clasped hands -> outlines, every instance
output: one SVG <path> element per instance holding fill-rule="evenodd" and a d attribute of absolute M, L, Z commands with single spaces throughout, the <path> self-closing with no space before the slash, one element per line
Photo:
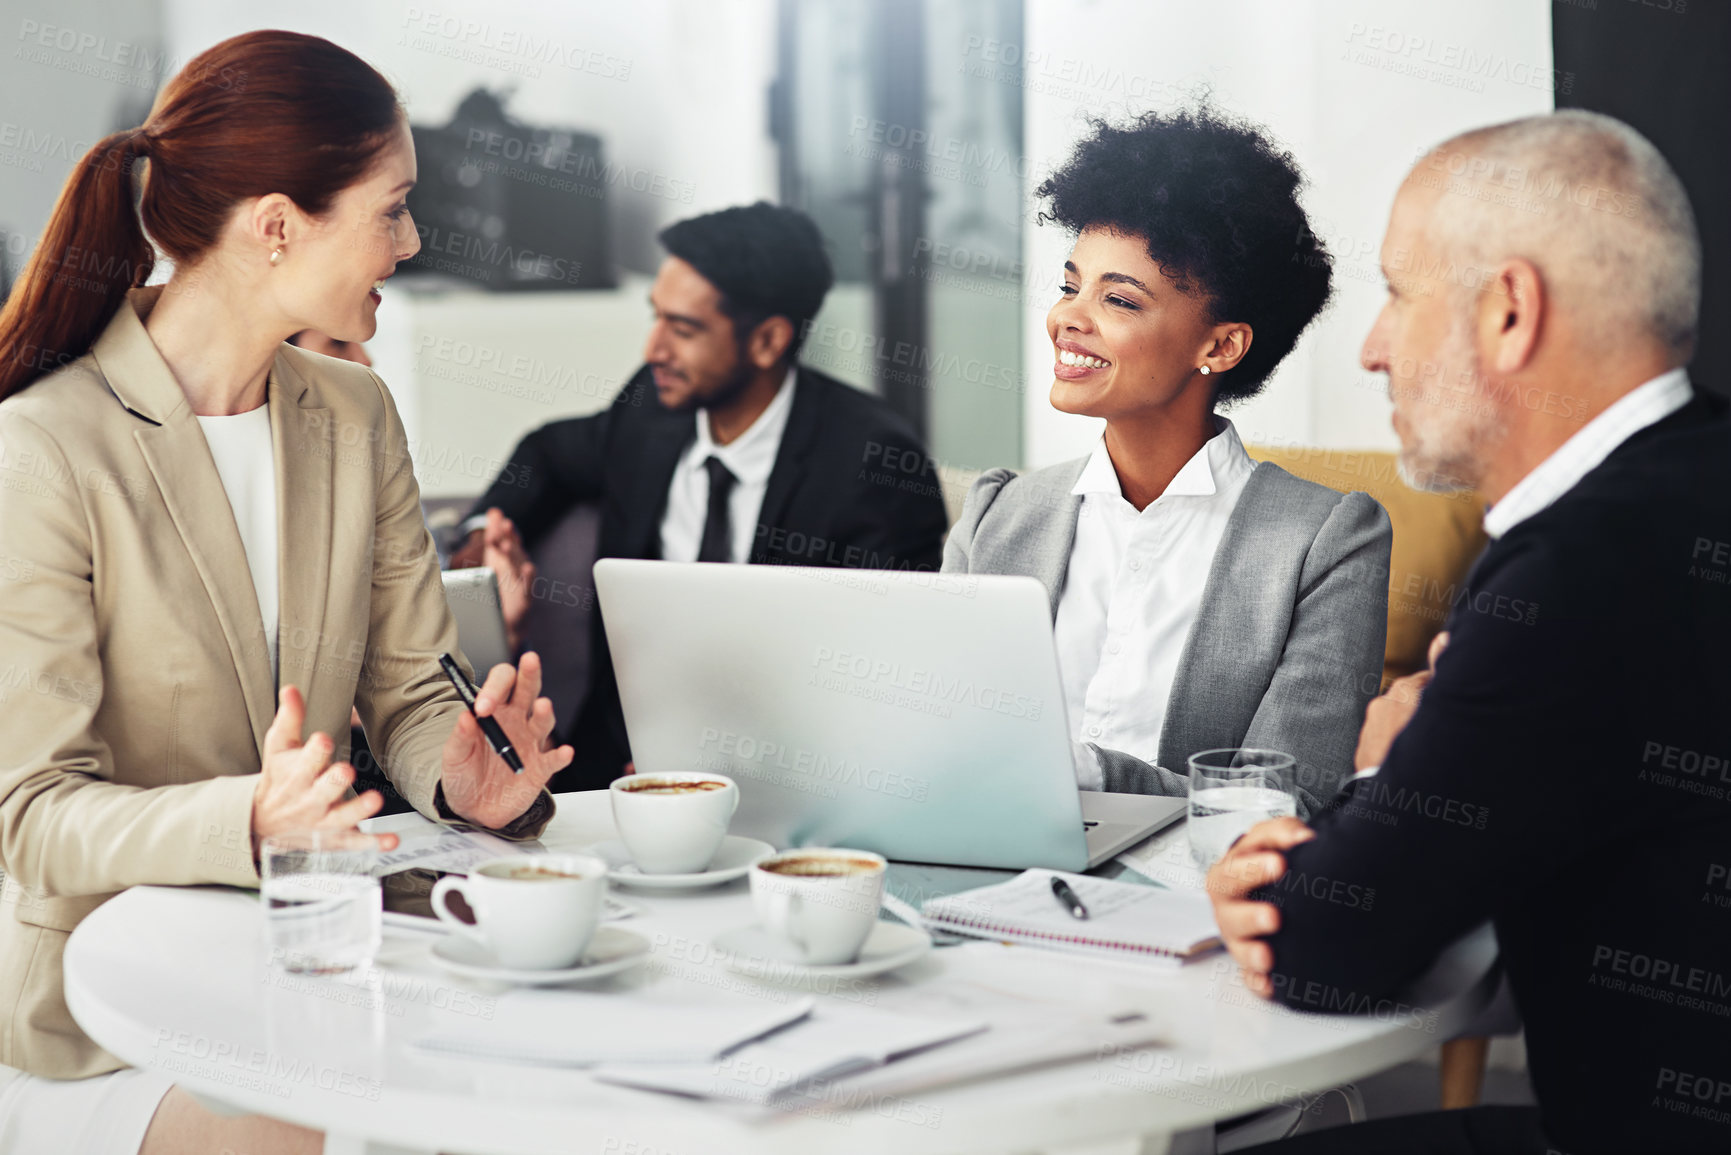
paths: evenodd
<path fill-rule="evenodd" d="M 525 653 L 517 667 L 496 664 L 477 693 L 475 714 L 495 717 L 521 758 L 525 771 L 516 775 L 490 747 L 474 716 L 464 709 L 443 748 L 441 781 L 446 805 L 459 817 L 484 828 L 499 829 L 517 818 L 535 801 L 552 775 L 570 763 L 575 753 L 570 745 L 553 746 L 554 711 L 550 700 L 540 696 L 542 673 L 538 654 Z M 302 740 L 306 706 L 298 688 L 290 685 L 279 693 L 279 709 L 266 736 L 264 762 L 255 788 L 252 810 L 252 840 L 255 862 L 263 839 L 273 834 L 302 829 L 350 829 L 378 812 L 384 800 L 376 789 L 345 799 L 356 774 L 351 764 L 329 762 L 336 746 L 330 736 L 321 732 Z M 373 836 L 380 851 L 393 850 L 399 842 L 395 834 Z"/>
<path fill-rule="evenodd" d="M 1224 945 L 1239 966 L 1246 988 L 1263 997 L 1273 997 L 1273 951 L 1263 939 L 1280 928 L 1280 911 L 1274 904 L 1250 899 L 1253 891 L 1277 882 L 1286 872 L 1285 852 L 1315 837 L 1315 832 L 1295 817 L 1282 817 L 1256 824 L 1207 873 L 1206 886 Z M 1434 674 L 1436 660 L 1448 645 L 1448 634 L 1440 633 L 1431 643 L 1428 668 L 1390 683 L 1389 690 L 1369 704 L 1354 763 L 1360 771 L 1381 765 L 1392 743 L 1417 710 L 1423 691 Z"/>

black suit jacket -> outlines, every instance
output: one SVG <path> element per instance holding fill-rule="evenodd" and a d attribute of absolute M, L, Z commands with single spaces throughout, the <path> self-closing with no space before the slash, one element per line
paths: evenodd
<path fill-rule="evenodd" d="M 750 559 L 752 563 L 882 569 L 938 569 L 947 520 L 935 468 L 909 425 L 880 400 L 802 365 L 788 419 L 759 515 Z M 659 528 L 677 460 L 696 436 L 695 412 L 671 412 L 659 403 L 650 369 L 643 366 L 605 412 L 547 424 L 525 437 L 474 512 L 497 506 L 516 523 L 529 548 L 577 502 L 596 501 L 602 506 L 597 557 L 653 558 L 659 556 Z M 591 687 L 583 703 L 556 703 L 577 756 L 555 781 L 554 790 L 584 789 L 606 785 L 630 757 L 601 614 L 594 616 Z"/>
<path fill-rule="evenodd" d="M 1288 873 L 1265 894 L 1281 906 L 1282 927 L 1272 938 L 1277 996 L 1295 1008 L 1403 1014 L 1387 1002 L 1452 940 L 1487 918 L 1494 921 L 1511 986 L 1525 1022 L 1531 1074 L 1550 1143 L 1571 1153 L 1731 1151 L 1731 704 L 1731 426 L 1699 396 L 1690 406 L 1629 439 L 1557 502 L 1491 544 L 1454 598 L 1448 646 L 1417 710 L 1376 776 L 1353 782 L 1315 824 L 1318 837 L 1288 854 Z"/>

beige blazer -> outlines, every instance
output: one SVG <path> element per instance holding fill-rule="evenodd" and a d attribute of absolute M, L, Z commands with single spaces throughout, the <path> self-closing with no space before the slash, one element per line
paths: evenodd
<path fill-rule="evenodd" d="M 0 863 L 6 874 L 0 918 L 0 1062 L 43 1076 L 81 1078 L 123 1066 L 79 1031 L 62 1000 L 62 954 L 70 931 L 105 899 L 134 884 L 258 884 L 250 843 L 252 795 L 276 696 L 259 609 L 241 538 L 201 427 L 142 324 L 160 289 L 134 290 L 88 354 L 0 403 Z M 401 421 L 383 384 L 369 369 L 283 345 L 269 374 L 268 403 L 279 489 L 279 680 L 299 686 L 307 701 L 307 730 L 329 733 L 345 758 L 352 703 L 393 783 L 419 812 L 434 818 L 442 749 L 462 707 L 435 659 L 458 648 Z M 552 814 L 545 795 L 510 833 L 531 838 Z"/>

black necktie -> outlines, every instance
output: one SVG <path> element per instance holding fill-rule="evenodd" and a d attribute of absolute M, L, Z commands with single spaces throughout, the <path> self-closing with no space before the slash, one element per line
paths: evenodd
<path fill-rule="evenodd" d="M 727 562 L 731 560 L 731 546 L 728 509 L 728 502 L 737 479 L 718 458 L 712 455 L 705 460 L 704 467 L 709 476 L 708 510 L 697 558 L 698 562 Z"/>

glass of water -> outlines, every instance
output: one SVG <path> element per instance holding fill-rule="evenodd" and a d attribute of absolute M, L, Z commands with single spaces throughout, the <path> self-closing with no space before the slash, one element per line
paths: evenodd
<path fill-rule="evenodd" d="M 372 873 L 378 858 L 375 841 L 352 830 L 308 830 L 269 836 L 262 842 L 260 859 L 261 889 L 273 964 L 292 973 L 333 975 L 369 966 L 382 940 L 382 894 L 379 879 Z"/>
<path fill-rule="evenodd" d="M 1193 861 L 1205 870 L 1221 859 L 1233 842 L 1257 823 L 1276 817 L 1297 815 L 1294 782 L 1295 758 L 1279 751 L 1250 748 L 1225 748 L 1199 752 L 1189 757 L 1189 803 L 1187 827 Z"/>

